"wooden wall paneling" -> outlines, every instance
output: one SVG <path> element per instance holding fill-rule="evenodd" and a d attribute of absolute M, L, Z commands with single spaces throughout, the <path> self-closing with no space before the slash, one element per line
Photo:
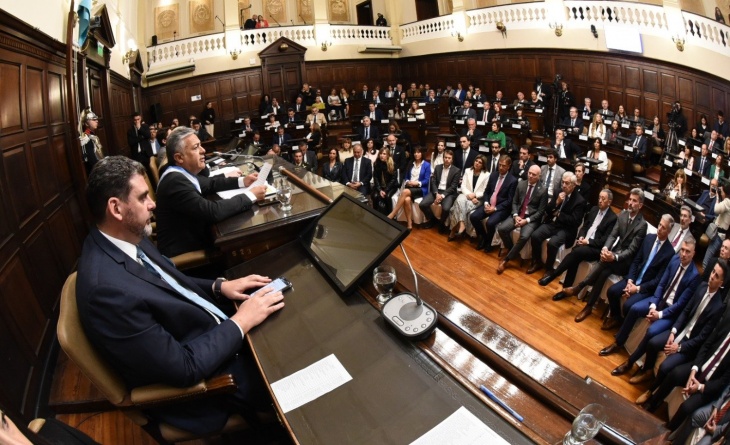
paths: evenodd
<path fill-rule="evenodd" d="M 727 103 L 727 95 L 726 91 L 729 89 L 727 87 L 723 89 L 712 87 L 712 105 L 713 123 L 714 121 L 717 110 L 723 110 L 726 119 L 730 118 L 730 110 L 726 109 Z"/>
<path fill-rule="evenodd" d="M 233 86 L 233 78 L 224 78 L 218 80 L 218 91 L 221 97 L 228 98 L 232 96 L 234 91 Z"/>
<path fill-rule="evenodd" d="M 606 85 L 614 87 L 624 87 L 622 72 L 623 74 L 622 66 L 614 63 L 606 63 L 606 68 L 607 78 Z"/>
<path fill-rule="evenodd" d="M 640 69 L 635 66 L 625 66 L 625 88 L 637 91 L 642 91 L 641 83 L 640 74 Z"/>
<path fill-rule="evenodd" d="M 75 236 L 73 225 L 73 214 L 74 210 L 72 206 L 59 208 L 50 215 L 47 220 L 47 224 L 52 238 L 54 249 L 64 270 L 69 270 L 74 264 L 80 253 L 81 239 Z"/>
<path fill-rule="evenodd" d="M 554 72 L 550 78 L 551 82 L 553 80 L 556 74 L 560 74 L 564 80 L 571 84 L 575 80 L 571 77 L 572 71 L 572 66 L 573 60 L 564 58 L 555 58 L 553 64 L 554 68 Z"/>
<path fill-rule="evenodd" d="M 527 78 L 533 79 L 538 76 L 536 66 L 537 66 L 537 62 L 534 58 L 524 57 L 522 59 L 522 75 Z"/>
<path fill-rule="evenodd" d="M 184 106 L 188 103 L 189 97 L 186 90 L 185 86 L 180 87 L 172 89 L 172 106 L 175 108 L 179 108 Z"/>
<path fill-rule="evenodd" d="M 643 82 L 642 86 L 645 93 L 650 93 L 659 94 L 659 81 L 658 72 L 653 69 L 647 69 L 642 69 L 643 75 Z"/>
<path fill-rule="evenodd" d="M 14 214 L 10 209 L 6 198 L 8 189 L 0 178 L 0 210 L 3 216 L 0 220 L 0 252 L 7 249 L 6 248 L 12 237 L 13 232 L 13 228 L 17 226 L 17 220 Z"/>
<path fill-rule="evenodd" d="M 660 121 L 664 122 L 666 120 L 663 116 L 659 115 L 659 102 L 657 98 L 653 97 L 643 96 L 643 104 L 641 108 L 641 115 L 647 119 L 653 119 L 654 116 L 660 116 Z"/>
<path fill-rule="evenodd" d="M 28 155 L 25 145 L 19 145 L 3 151 L 3 167 L 8 186 L 8 191 L 12 187 L 13 193 L 11 193 L 11 207 L 17 220 L 21 229 L 24 226 L 37 214 L 40 207 L 35 189 L 35 179 L 29 170 L 29 164 Z"/>
<path fill-rule="evenodd" d="M 220 122 L 221 119 L 234 119 L 236 115 L 235 115 L 233 99 L 229 97 L 230 98 L 224 98 L 220 100 L 217 107 L 214 107 L 218 110 L 217 118 Z"/>
<path fill-rule="evenodd" d="M 44 206 L 50 204 L 51 201 L 59 196 L 61 189 L 55 173 L 54 165 L 56 161 L 53 150 L 48 137 L 30 141 L 31 160 L 33 164 L 32 170 L 41 174 L 34 175 L 37 182 L 41 201 Z"/>
<path fill-rule="evenodd" d="M 664 96 L 671 97 L 676 99 L 677 96 L 676 91 L 676 76 L 672 73 L 662 72 L 660 73 L 661 89 L 661 94 Z"/>
<path fill-rule="evenodd" d="M 56 255 L 59 248 L 67 246 L 71 247 L 70 252 L 75 252 L 70 241 L 65 241 L 63 245 L 55 244 L 50 234 L 51 228 L 46 225 L 42 225 L 29 235 L 27 239 L 23 241 L 24 248 L 21 252 L 24 269 L 30 271 L 35 269 L 44 271 L 41 280 L 37 276 L 30 280 L 33 291 L 39 301 L 39 306 L 47 318 L 52 318 L 54 307 L 59 295 L 58 289 L 62 288 L 66 277 L 64 271 L 68 269 L 62 268 Z"/>
<path fill-rule="evenodd" d="M 678 99 L 683 103 L 695 103 L 694 90 L 694 82 L 690 79 L 687 78 L 680 75 L 678 78 Z"/>
<path fill-rule="evenodd" d="M 204 102 L 204 99 L 202 99 L 202 88 L 201 83 L 197 82 L 188 85 L 186 93 L 186 105 L 188 105 L 194 110 L 199 107 L 202 111 L 202 102 Z M 191 99 L 192 96 L 198 96 L 199 94 L 202 100 L 193 102 Z M 200 111 L 193 111 L 192 114 L 195 114 L 197 118 Z"/>
<path fill-rule="evenodd" d="M 33 66 L 28 66 L 26 70 L 25 97 L 28 128 L 31 129 L 42 127 L 46 124 L 45 117 L 45 110 L 47 94 L 45 88 L 44 75 L 43 70 Z"/>
<path fill-rule="evenodd" d="M 625 110 L 628 115 L 633 116 L 633 112 L 634 108 L 639 108 L 640 111 L 642 111 L 641 102 L 641 96 L 636 94 L 625 93 Z"/>
<path fill-rule="evenodd" d="M 544 57 L 539 57 L 538 62 L 538 67 L 539 69 L 538 76 L 544 81 L 552 82 L 556 73 L 552 58 Z"/>
<path fill-rule="evenodd" d="M 712 105 L 711 106 L 712 100 L 710 92 L 711 91 L 710 86 L 706 83 L 699 80 L 694 81 L 695 88 L 695 92 L 694 101 L 697 106 L 706 109 L 711 109 Z"/>
<path fill-rule="evenodd" d="M 0 114 L 0 133 L 7 135 L 23 131 L 21 99 L 21 94 L 23 87 L 20 64 L 8 61 L 2 61 L 0 64 L 0 109 L 3 111 Z M 0 57 L 4 57 L 8 54 L 4 51 L 0 53 Z"/>
<path fill-rule="evenodd" d="M 243 74 L 235 76 L 233 79 L 234 89 L 234 94 L 239 94 L 248 92 L 248 84 L 245 76 Z"/>
<path fill-rule="evenodd" d="M 26 351 L 21 342 L 11 314 L 5 312 L 0 315 L 0 338 L 4 339 L 0 344 L 0 358 L 3 364 L 3 380 L 13 383 L 2 385 L 0 392 L 3 404 L 7 407 L 11 407 L 18 412 L 22 412 L 30 372 L 32 371 L 33 363 L 32 357 L 28 357 Z M 0 307 L 4 305 L 5 296 L 0 288 Z"/>
<path fill-rule="evenodd" d="M 603 85 L 605 82 L 605 75 L 604 77 L 605 68 L 603 62 L 589 61 L 589 82 L 592 84 Z"/>
<path fill-rule="evenodd" d="M 579 83 L 577 82 L 583 83 L 587 82 L 587 78 L 588 68 L 585 60 L 574 60 L 572 63 L 572 84 Z"/>
<path fill-rule="evenodd" d="M 260 72 L 247 72 L 248 86 L 248 91 L 253 92 L 262 92 L 263 90 L 262 78 Z"/>
<path fill-rule="evenodd" d="M 492 77 L 503 78 L 503 79 L 508 77 L 510 73 L 508 66 L 507 59 L 504 57 L 496 57 L 492 59 L 494 65 L 493 66 Z"/>
<path fill-rule="evenodd" d="M 624 95 L 623 91 L 609 90 L 605 98 L 608 99 L 610 109 L 615 112 L 618 110 L 619 105 L 625 105 L 624 99 Z M 599 105 L 600 108 L 600 104 Z"/>
<path fill-rule="evenodd" d="M 64 76 L 58 73 L 48 72 L 48 99 L 50 123 L 53 124 L 60 124 L 64 123 L 65 117 L 65 105 L 63 99 L 64 91 L 63 93 Z"/>
<path fill-rule="evenodd" d="M 69 166 L 67 161 L 66 144 L 66 134 L 57 134 L 52 137 L 51 141 L 52 151 L 51 156 L 53 160 L 53 164 L 51 166 L 54 172 L 59 190 L 64 190 L 72 187 L 72 178 Z"/>
<path fill-rule="evenodd" d="M 209 101 L 213 100 L 213 98 L 217 98 L 219 96 L 218 89 L 217 81 L 214 79 L 209 79 L 202 83 L 202 97 L 204 104 Z"/>

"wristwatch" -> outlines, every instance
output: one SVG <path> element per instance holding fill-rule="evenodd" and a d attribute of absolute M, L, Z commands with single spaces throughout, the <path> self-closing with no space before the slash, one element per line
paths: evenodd
<path fill-rule="evenodd" d="M 224 278 L 220 277 L 215 280 L 213 287 L 213 292 L 216 298 L 220 300 L 220 299 L 224 298 L 224 296 L 222 292 L 222 283 L 226 281 L 228 281 Z"/>

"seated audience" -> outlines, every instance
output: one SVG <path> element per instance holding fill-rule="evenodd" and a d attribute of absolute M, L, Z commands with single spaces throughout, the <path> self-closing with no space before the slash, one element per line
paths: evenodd
<path fill-rule="evenodd" d="M 565 171 L 561 166 L 557 165 L 557 157 L 556 152 L 552 149 L 548 149 L 546 152 L 547 163 L 541 167 L 540 181 L 546 189 L 548 196 L 552 197 L 555 191 L 559 191 L 561 187 L 562 176 Z"/>
<path fill-rule="evenodd" d="M 635 134 L 632 136 L 630 144 L 633 148 L 634 158 L 634 162 L 642 165 L 646 167 L 648 164 L 648 157 L 647 153 L 648 143 L 648 138 L 643 133 L 643 128 L 640 124 L 635 127 Z"/>
<path fill-rule="evenodd" d="M 406 217 L 407 228 L 412 229 L 412 211 L 411 204 L 413 200 L 426 196 L 430 184 L 431 170 L 430 164 L 423 159 L 423 149 L 419 144 L 413 148 L 413 159 L 406 170 L 404 182 L 396 204 L 388 217 L 392 219 L 396 218 L 401 207 Z"/>
<path fill-rule="evenodd" d="M 531 166 L 536 164 L 530 159 L 530 148 L 527 144 L 520 147 L 518 155 L 518 160 L 514 163 L 512 167 L 511 172 L 518 180 L 526 180 L 528 175 L 528 171 Z"/>
<path fill-rule="evenodd" d="M 206 130 L 198 119 L 193 119 L 191 126 L 201 143 L 211 139 L 212 137 Z"/>
<path fill-rule="evenodd" d="M 318 168 L 318 161 L 316 153 L 314 150 L 310 150 L 309 146 L 310 142 L 300 141 L 298 145 L 298 149 L 302 154 L 304 163 L 307 165 L 307 169 L 312 172 L 316 172 Z"/>
<path fill-rule="evenodd" d="M 603 121 L 602 114 L 595 113 L 594 115 L 588 131 L 588 138 L 596 138 L 603 141 L 606 137 L 606 127 Z"/>
<path fill-rule="evenodd" d="M 353 156 L 353 149 L 352 140 L 349 138 L 345 138 L 342 142 L 341 147 L 339 151 L 339 161 L 344 164 L 345 160 Z"/>
<path fill-rule="evenodd" d="M 380 135 L 380 132 L 377 126 L 372 125 L 370 117 L 366 116 L 362 118 L 362 126 L 358 129 L 358 133 L 361 141 L 369 139 L 379 139 Z"/>
<path fill-rule="evenodd" d="M 411 102 L 411 106 L 407 112 L 407 117 L 410 118 L 414 118 L 418 120 L 424 120 L 425 118 L 425 114 L 423 110 L 419 108 L 419 103 L 415 100 Z"/>
<path fill-rule="evenodd" d="M 363 157 L 363 148 L 360 144 L 353 147 L 353 157 L 346 159 L 343 165 L 342 174 L 340 182 L 354 190 L 359 191 L 362 195 L 367 196 L 370 189 L 370 183 L 372 179 L 372 162 L 367 158 Z"/>
<path fill-rule="evenodd" d="M 501 129 L 501 124 L 498 120 L 491 123 L 491 131 L 486 135 L 487 140 L 498 140 L 501 148 L 506 148 L 506 137 L 505 133 Z"/>
<path fill-rule="evenodd" d="M 582 155 L 580 148 L 569 139 L 565 138 L 565 133 L 563 129 L 558 128 L 555 132 L 555 138 L 552 142 L 552 148 L 554 149 L 558 159 L 566 159 L 572 162 L 578 157 Z"/>
<path fill-rule="evenodd" d="M 675 173 L 674 178 L 668 182 L 663 192 L 669 199 L 674 200 L 680 201 L 687 197 L 686 175 L 683 169 L 678 169 Z"/>
<path fill-rule="evenodd" d="M 379 150 L 379 156 L 373 167 L 373 194 L 372 192 L 373 207 L 381 213 L 388 215 L 392 208 L 392 197 L 398 189 L 398 177 L 396 167 L 388 147 L 384 147 Z"/>
<path fill-rule="evenodd" d="M 583 134 L 584 124 L 583 119 L 579 116 L 577 107 L 571 107 L 569 111 L 569 116 L 568 116 L 562 120 L 561 124 L 568 127 L 568 131 L 575 134 Z"/>
<path fill-rule="evenodd" d="M 609 143 L 614 144 L 622 144 L 618 137 L 624 137 L 623 131 L 620 127 L 618 121 L 614 120 L 611 124 L 610 128 L 606 132 L 606 136 L 605 140 Z"/>
<path fill-rule="evenodd" d="M 475 157 L 472 167 L 467 167 L 463 176 L 462 180 L 460 193 L 451 209 L 450 216 L 450 223 L 451 231 L 448 240 L 453 241 L 459 237 L 462 237 L 466 231 L 471 230 L 471 225 L 468 217 L 470 212 L 476 208 L 486 189 L 489 177 L 489 173 L 485 169 L 486 157 L 480 154 Z"/>
<path fill-rule="evenodd" d="M 456 167 L 452 165 L 453 157 L 453 152 L 450 150 L 445 150 L 443 157 L 443 163 L 435 168 L 433 174 L 431 175 L 429 191 L 419 205 L 420 209 L 429 220 L 423 227 L 428 228 L 434 227 L 438 222 L 441 231 L 447 231 L 445 224 L 449 216 L 450 209 L 456 197 L 461 175 L 460 170 Z M 439 219 L 437 220 L 431 208 L 433 204 L 441 207 L 441 214 Z"/>
<path fill-rule="evenodd" d="M 586 203 L 584 211 L 589 211 L 589 202 L 591 198 L 591 183 L 585 179 L 586 169 L 585 165 L 582 163 L 577 163 L 574 168 L 574 172 L 576 176 L 576 192 L 580 193 Z"/>
<path fill-rule="evenodd" d="M 714 214 L 715 205 L 719 202 L 718 185 L 718 180 L 714 179 L 710 180 L 709 189 L 703 190 L 700 196 L 696 202 L 698 206 L 700 206 L 704 209 L 698 214 L 702 217 L 711 222 L 715 219 L 715 212 Z"/>
<path fill-rule="evenodd" d="M 311 112 L 306 118 L 305 123 L 309 124 L 311 125 L 315 123 L 321 126 L 326 126 L 327 122 L 324 114 L 319 112 L 319 108 L 315 107 L 311 107 Z"/>
<path fill-rule="evenodd" d="M 711 238 L 702 263 L 703 269 L 705 268 L 711 259 L 717 255 L 722 242 L 726 237 L 727 232 L 730 225 L 730 183 L 726 183 L 717 189 L 718 193 L 717 202 L 714 207 L 716 232 Z"/>
<path fill-rule="evenodd" d="M 471 223 L 478 235 L 476 250 L 484 249 L 487 253 L 492 251 L 492 239 L 500 223 L 508 218 L 513 212 L 513 203 L 518 181 L 513 175 L 509 174 L 512 162 L 508 156 L 503 155 L 498 158 L 498 169 L 491 172 L 486 190 L 477 207 L 469 216 Z M 487 219 L 485 228 L 481 221 Z M 506 246 L 507 241 L 503 240 Z"/>
<path fill-rule="evenodd" d="M 681 244 L 686 237 L 692 237 L 689 227 L 692 221 L 692 211 L 690 207 L 686 205 L 682 205 L 680 209 L 680 215 L 678 224 L 675 225 L 669 235 L 669 240 L 675 252 L 678 253 L 681 247 Z"/>
<path fill-rule="evenodd" d="M 705 177 L 709 177 L 710 173 L 711 166 L 714 162 L 705 143 L 701 147 L 701 155 L 694 164 L 695 169 L 693 170 Z"/>
<path fill-rule="evenodd" d="M 608 157 L 606 152 L 602 150 L 603 143 L 601 139 L 597 138 L 591 143 L 592 150 L 588 151 L 587 158 L 602 161 L 602 162 L 594 167 L 596 170 L 605 172 L 608 171 Z M 590 167 L 587 163 L 586 167 Z M 601 115 L 596 114 L 597 117 Z"/>
<path fill-rule="evenodd" d="M 342 172 L 342 165 L 338 158 L 338 150 L 334 147 L 329 149 L 327 161 L 322 165 L 322 176 L 326 179 L 332 182 L 339 182 Z"/>
<path fill-rule="evenodd" d="M 725 168 L 724 161 L 724 154 L 717 154 L 714 164 L 710 167 L 710 171 L 709 178 L 718 180 L 725 177 L 725 173 L 724 168 Z"/>

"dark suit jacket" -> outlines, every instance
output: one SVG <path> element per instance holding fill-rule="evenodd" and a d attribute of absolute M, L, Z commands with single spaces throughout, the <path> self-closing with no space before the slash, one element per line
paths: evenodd
<path fill-rule="evenodd" d="M 713 165 L 715 161 L 712 157 L 708 155 L 705 159 L 705 162 L 701 172 L 700 167 L 702 163 L 702 158 L 701 156 L 695 159 L 693 167 L 695 171 L 699 172 L 702 176 L 709 177 L 710 173 L 710 169 L 712 165 Z"/>
<path fill-rule="evenodd" d="M 547 205 L 547 189 L 538 181 L 530 197 L 525 214 L 525 218 L 529 218 L 531 222 L 535 221 L 540 222 L 544 216 Z M 526 180 L 517 182 L 516 190 L 512 202 L 511 216 L 519 216 L 520 211 L 528 189 L 529 184 Z"/>
<path fill-rule="evenodd" d="M 705 341 L 709 337 L 723 313 L 725 306 L 723 302 L 723 294 L 722 289 L 719 289 L 713 296 L 703 310 L 692 329 L 690 338 L 684 337 L 680 342 L 682 349 L 682 353 L 692 357 L 696 355 Z M 694 316 L 709 285 L 705 282 L 700 283 L 691 299 L 673 325 L 673 326 L 679 334 Z"/>
<path fill-rule="evenodd" d="M 492 119 L 496 116 L 496 112 L 492 109 L 491 108 L 488 110 L 484 110 L 480 116 L 479 121 L 482 121 L 490 123 L 486 125 L 489 127 L 487 128 L 491 129 L 491 125 Z M 486 113 L 486 117 L 485 119 L 485 115 Z"/>
<path fill-rule="evenodd" d="M 453 164 L 449 169 L 446 181 L 447 187 L 443 192 L 444 196 L 452 195 L 456 196 L 461 175 L 460 169 Z M 430 179 L 430 184 L 429 193 L 435 196 L 438 192 L 438 187 L 440 183 L 444 168 L 442 163 L 436 167 Z"/>
<path fill-rule="evenodd" d="M 285 133 L 281 136 L 281 141 L 278 133 L 273 136 L 272 141 L 272 145 L 277 144 L 281 146 L 290 146 L 290 142 L 289 142 L 292 138 L 290 134 Z"/>
<path fill-rule="evenodd" d="M 600 250 L 604 245 L 606 240 L 615 224 L 617 217 L 613 210 L 609 207 L 597 228 L 593 238 L 588 241 L 588 246 L 596 248 Z M 594 206 L 586 215 L 582 225 L 576 236 L 576 239 L 586 237 L 589 230 L 598 215 L 600 209 L 596 206 Z"/>
<path fill-rule="evenodd" d="M 701 194 L 699 198 L 696 203 L 705 209 L 704 211 L 705 215 L 709 220 L 713 220 L 716 216 L 714 212 L 714 208 L 718 201 L 718 196 L 711 198 L 709 194 L 709 190 L 704 190 Z"/>
<path fill-rule="evenodd" d="M 477 119 L 477 114 L 476 110 L 472 108 L 466 109 L 462 107 L 458 107 L 460 108 L 456 111 L 456 115 L 457 119 L 463 119 L 465 120 L 470 118 Z"/>
<path fill-rule="evenodd" d="M 585 201 L 582 195 L 575 189 L 568 198 L 559 206 L 557 204 L 559 193 L 554 193 L 547 206 L 546 210 L 547 220 L 552 222 L 556 229 L 565 231 L 567 234 L 566 239 L 571 240 L 575 239 L 576 235 L 584 214 Z"/>
<path fill-rule="evenodd" d="M 571 128 L 569 129 L 578 128 L 580 133 L 581 132 L 582 132 L 584 128 L 584 124 L 583 119 L 579 116 L 577 117 L 574 125 L 571 125 L 571 120 L 570 116 L 569 116 L 562 120 L 561 125 L 567 126 Z"/>
<path fill-rule="evenodd" d="M 304 156 L 304 162 L 310 166 L 312 172 L 316 172 L 318 167 L 318 161 L 316 153 L 312 150 L 308 149 Z"/>
<path fill-rule="evenodd" d="M 208 141 L 206 140 L 212 139 L 212 137 L 207 131 L 204 126 L 201 125 L 200 129 L 199 130 L 196 134 L 201 142 Z"/>
<path fill-rule="evenodd" d="M 157 223 L 157 246 L 163 254 L 169 257 L 201 249 L 209 249 L 213 247 L 211 225 L 233 215 L 249 209 L 252 204 L 249 198 L 242 194 L 229 199 L 211 200 L 205 197 L 211 193 L 238 188 L 238 178 L 226 178 L 220 175 L 211 177 L 197 176 L 200 184 L 201 194 L 181 172 L 171 172 L 159 181 L 157 191 L 157 206 L 155 212 Z"/>
<path fill-rule="evenodd" d="M 507 173 L 497 196 L 496 206 L 496 211 L 500 212 L 505 210 L 509 211 L 512 205 L 516 190 L 518 181 L 513 175 Z M 480 199 L 482 205 L 487 202 L 490 202 L 492 194 L 494 193 L 500 175 L 498 171 L 495 171 L 490 177 L 484 194 L 481 200 Z"/>
<path fill-rule="evenodd" d="M 702 366 L 708 361 L 715 351 L 719 349 L 730 331 L 730 310 L 726 310 L 707 340 L 702 345 L 693 363 L 701 372 Z M 730 354 L 727 354 L 719 364 L 709 380 L 701 383 L 705 384 L 704 394 L 720 394 L 728 384 L 730 380 Z"/>
<path fill-rule="evenodd" d="M 580 147 L 575 144 L 568 138 L 563 139 L 564 150 L 566 157 L 565 159 L 573 160 L 582 155 L 582 151 L 581 151 Z M 559 148 L 556 147 L 556 141 L 552 139 L 551 145 L 556 151 L 556 155 L 559 156 Z"/>
<path fill-rule="evenodd" d="M 133 126 L 127 130 L 127 140 L 131 158 L 137 160 L 145 165 L 149 165 L 149 157 L 144 155 L 144 149 L 140 154 L 139 147 L 145 148 L 143 142 L 150 139 L 149 125 L 142 123 L 140 129 L 138 130 Z"/>
<path fill-rule="evenodd" d="M 629 224 L 629 212 L 623 210 L 619 215 L 616 223 L 604 246 L 619 256 L 619 260 L 622 261 L 628 258 L 633 258 L 646 235 L 647 228 L 647 224 L 640 212 L 636 216 L 631 224 Z M 612 247 L 619 237 L 621 237 L 616 247 Z"/>
<path fill-rule="evenodd" d="M 205 378 L 233 371 L 240 389 L 250 386 L 245 376 L 237 371 L 243 358 L 236 355 L 243 344 L 241 332 L 234 322 L 227 320 L 218 324 L 207 311 L 192 303 L 115 246 L 96 228 L 92 228 L 84 244 L 79 262 L 77 288 L 77 303 L 81 324 L 94 347 L 120 375 L 128 388 L 158 383 L 182 387 L 192 385 Z M 161 408 L 151 413 L 157 418 L 189 431 L 202 433 L 215 430 L 222 426 L 229 414 L 225 399 L 214 398 L 206 401 L 178 404 L 170 408 Z M 175 269 L 171 262 L 162 256 L 148 239 L 144 239 L 139 245 L 150 259 L 184 286 L 211 302 L 216 303 L 212 293 L 212 280 L 188 277 Z"/>
<path fill-rule="evenodd" d="M 369 138 L 372 139 L 378 140 L 380 137 L 380 132 L 377 126 L 373 125 L 371 121 Z M 366 139 L 365 136 L 365 128 L 364 126 L 360 126 L 359 130 L 358 128 L 358 133 L 361 141 Z"/>
<path fill-rule="evenodd" d="M 665 291 L 669 290 L 671 284 L 680 265 L 679 255 L 675 255 L 669 263 L 653 295 L 648 301 L 657 306 L 657 311 L 662 311 L 662 319 L 676 319 L 688 303 L 693 293 L 700 281 L 700 277 L 694 262 L 691 262 L 681 279 L 677 285 L 672 305 L 667 305 L 663 299 Z"/>
<path fill-rule="evenodd" d="M 638 153 L 638 155 L 645 155 L 647 149 L 649 136 L 643 135 L 642 133 L 640 141 L 638 142 L 638 146 L 634 151 L 635 157 Z M 633 146 L 635 141 L 638 136 L 634 134 L 631 139 L 631 141 L 630 145 Z"/>
<path fill-rule="evenodd" d="M 472 149 L 476 149 L 479 143 L 479 139 L 483 137 L 482 131 L 478 128 L 476 128 L 471 136 L 468 136 L 467 134 L 469 130 L 468 128 L 464 128 L 459 132 L 459 136 L 466 136 L 470 143 Z M 459 146 L 456 151 L 461 150 Z"/>
<path fill-rule="evenodd" d="M 157 155 L 153 152 L 152 144 L 152 140 L 143 140 L 139 142 L 142 148 L 143 154 L 148 158 L 150 158 Z M 160 142 L 159 140 L 155 140 L 157 146 L 158 144 L 157 149 L 158 154 L 160 150 L 165 148 L 160 146 Z"/>
<path fill-rule="evenodd" d="M 373 119 L 379 123 L 383 118 L 384 120 L 383 113 L 380 109 L 376 108 L 375 111 L 375 118 Z M 372 120 L 371 113 L 369 110 L 365 112 L 365 116 L 370 117 L 371 117 Z"/>
<path fill-rule="evenodd" d="M 674 250 L 669 240 L 665 240 L 658 252 L 656 253 L 649 266 L 645 272 L 640 283 L 641 291 L 644 295 L 653 295 L 667 265 L 675 254 Z M 645 237 L 632 262 L 628 274 L 623 277 L 626 279 L 630 279 L 635 283 L 648 260 L 657 238 L 657 234 L 650 234 Z"/>
<path fill-rule="evenodd" d="M 514 161 L 512 165 L 511 172 L 517 179 L 527 180 L 528 171 L 531 166 L 536 164 L 531 160 L 529 159 L 521 169 L 519 165 L 519 161 Z"/>
<path fill-rule="evenodd" d="M 398 176 L 399 183 L 405 176 L 405 168 L 408 163 L 408 159 L 406 155 L 406 150 L 404 146 L 397 143 L 392 151 L 391 149 L 391 156 L 399 173 Z"/>
<path fill-rule="evenodd" d="M 454 151 L 453 164 L 461 170 L 462 176 L 466 168 L 471 168 L 478 153 L 476 150 L 472 149 L 469 150 L 466 160 L 463 159 L 463 151 L 460 147 Z"/>
<path fill-rule="evenodd" d="M 363 183 L 360 192 L 366 195 L 369 193 L 373 170 L 372 162 L 367 158 L 363 156 L 360 163 L 359 182 Z M 347 158 L 343 165 L 342 174 L 340 182 L 345 185 L 352 181 L 354 168 L 354 157 Z"/>
<path fill-rule="evenodd" d="M 559 194 L 562 187 L 562 175 L 566 172 L 561 166 L 556 164 L 554 167 L 553 175 L 551 181 L 553 184 L 553 194 Z M 545 164 L 541 167 L 540 182 L 545 183 L 547 179 L 548 175 L 548 166 L 549 165 Z M 547 187 L 549 184 L 543 184 Z"/>
<path fill-rule="evenodd" d="M 343 168 L 343 164 L 341 164 L 338 160 L 335 164 L 331 169 L 329 161 L 326 161 L 322 166 L 322 176 L 326 179 L 333 182 L 339 182 L 341 178 Z"/>

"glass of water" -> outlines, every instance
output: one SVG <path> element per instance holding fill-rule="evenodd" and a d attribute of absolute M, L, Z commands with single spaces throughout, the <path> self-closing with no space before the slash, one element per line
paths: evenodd
<path fill-rule="evenodd" d="M 397 279 L 395 269 L 390 266 L 379 266 L 374 269 L 373 274 L 373 283 L 376 289 L 379 293 L 376 299 L 378 303 L 383 304 L 393 297 L 392 293 Z"/>
<path fill-rule="evenodd" d="M 277 190 L 277 198 L 281 205 L 281 210 L 286 213 L 292 209 L 291 201 L 292 193 L 292 188 L 287 182 L 283 182 Z"/>
<path fill-rule="evenodd" d="M 590 404 L 583 408 L 573 422 L 571 431 L 566 434 L 563 440 L 563 445 L 575 445 L 582 444 L 595 437 L 605 422 L 606 422 L 607 416 L 602 405 L 598 404 Z"/>

